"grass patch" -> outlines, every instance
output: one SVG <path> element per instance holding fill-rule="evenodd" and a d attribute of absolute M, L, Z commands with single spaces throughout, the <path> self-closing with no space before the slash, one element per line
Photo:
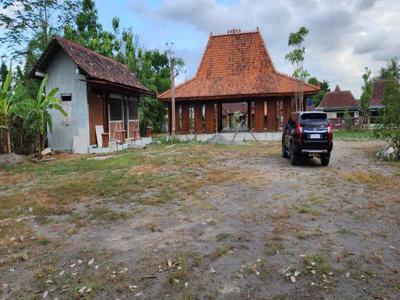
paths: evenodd
<path fill-rule="evenodd" d="M 301 214 L 307 214 L 316 217 L 321 215 L 321 213 L 318 209 L 307 204 L 302 204 L 297 206 L 297 212 Z"/>
<path fill-rule="evenodd" d="M 381 173 L 372 172 L 356 171 L 348 172 L 344 173 L 344 178 L 349 181 L 355 183 L 360 183 L 375 187 L 384 188 L 384 189 L 389 188 L 393 189 L 394 188 L 399 188 L 397 176 L 385 175 Z"/>
<path fill-rule="evenodd" d="M 312 270 L 313 272 L 314 270 L 316 274 L 320 276 L 324 275 L 328 275 L 331 270 L 331 268 L 329 264 L 327 256 L 319 254 L 311 256 L 307 255 L 303 258 L 303 269 L 302 273 L 309 274 L 313 274 Z"/>
<path fill-rule="evenodd" d="M 121 220 L 125 220 L 130 217 L 128 216 L 130 215 L 125 212 L 117 212 L 113 210 L 106 208 L 100 207 L 96 207 L 98 208 L 93 208 L 88 211 L 89 217 L 92 220 L 96 220 L 106 222 L 115 222 Z"/>
<path fill-rule="evenodd" d="M 209 255 L 210 260 L 214 261 L 221 257 L 222 257 L 227 254 L 234 248 L 232 245 L 226 245 L 228 244 L 217 247 L 213 252 L 212 251 Z"/>
<path fill-rule="evenodd" d="M 335 130 L 333 133 L 333 138 L 336 139 L 350 139 L 348 140 L 355 139 L 357 140 L 362 139 L 371 140 L 375 139 L 374 135 L 373 130 Z"/>

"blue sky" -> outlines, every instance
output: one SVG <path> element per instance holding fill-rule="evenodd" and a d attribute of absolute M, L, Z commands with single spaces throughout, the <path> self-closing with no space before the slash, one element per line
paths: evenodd
<path fill-rule="evenodd" d="M 400 1 L 384 0 L 282 0 L 278 1 L 270 0 L 104 0 L 95 0 L 100 20 L 106 29 L 111 29 L 111 21 L 114 16 L 119 16 L 122 27 L 131 27 L 139 37 L 141 45 L 149 49 L 164 49 L 167 42 L 174 42 L 176 54 L 184 59 L 186 64 L 186 73 L 180 76 L 180 80 L 192 77 L 196 71 L 210 33 L 223 33 L 232 28 L 238 28 L 242 30 L 254 30 L 259 27 L 277 69 L 282 72 L 292 73 L 292 67 L 284 58 L 286 53 L 290 51 L 287 45 L 288 35 L 303 25 L 309 28 L 310 32 L 306 39 L 306 51 L 305 68 L 315 77 L 328 80 L 332 89 L 338 83 L 342 89 L 350 89 L 355 96 L 359 97 L 362 83 L 361 76 L 367 65 L 375 75 L 390 57 L 400 56 L 400 31 L 398 27 L 398 17 L 400 13 Z"/>

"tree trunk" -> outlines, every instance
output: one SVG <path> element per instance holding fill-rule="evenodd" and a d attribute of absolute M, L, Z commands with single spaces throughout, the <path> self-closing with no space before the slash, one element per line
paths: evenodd
<path fill-rule="evenodd" d="M 6 147 L 5 152 L 8 154 L 12 153 L 11 152 L 11 140 L 10 131 L 9 127 L 5 127 L 6 143 Z"/>

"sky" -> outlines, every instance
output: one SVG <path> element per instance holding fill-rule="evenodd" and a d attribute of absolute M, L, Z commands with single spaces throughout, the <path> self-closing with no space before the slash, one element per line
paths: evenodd
<path fill-rule="evenodd" d="M 166 42 L 173 42 L 176 55 L 184 59 L 186 65 L 185 72 L 181 74 L 179 80 L 190 79 L 195 74 L 210 34 L 224 33 L 233 28 L 245 31 L 260 29 L 273 61 L 279 71 L 291 74 L 293 70 L 292 66 L 284 57 L 291 50 L 287 45 L 289 33 L 297 31 L 300 26 L 305 26 L 310 30 L 305 42 L 306 52 L 305 67 L 308 72 L 319 79 L 329 81 L 332 90 L 337 83 L 343 89 L 352 91 L 356 98 L 360 96 L 362 81 L 361 77 L 367 65 L 375 75 L 390 57 L 400 56 L 400 31 L 399 26 L 400 0 L 251 0 L 95 0 L 98 10 L 100 20 L 106 29 L 111 29 L 111 21 L 114 16 L 119 16 L 122 27 L 131 27 L 138 36 L 141 45 L 146 48 L 164 50 Z"/>

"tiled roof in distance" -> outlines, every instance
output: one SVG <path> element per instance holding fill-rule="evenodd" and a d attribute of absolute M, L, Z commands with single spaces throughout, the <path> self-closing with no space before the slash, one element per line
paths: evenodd
<path fill-rule="evenodd" d="M 351 92 L 352 91 L 344 91 L 340 90 L 339 86 L 336 86 L 335 91 L 326 93 L 319 106 L 319 108 L 353 108 L 358 106 L 358 103 Z"/>

